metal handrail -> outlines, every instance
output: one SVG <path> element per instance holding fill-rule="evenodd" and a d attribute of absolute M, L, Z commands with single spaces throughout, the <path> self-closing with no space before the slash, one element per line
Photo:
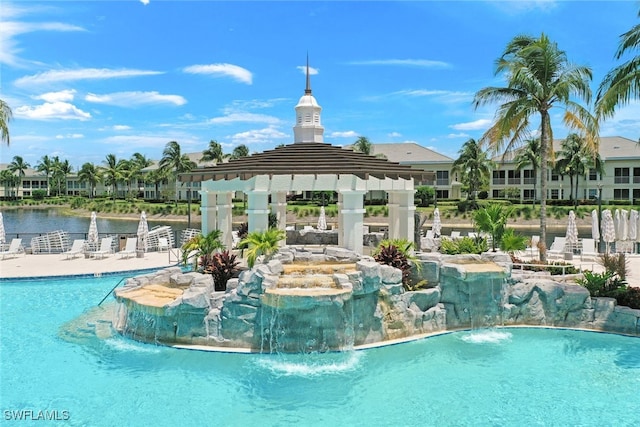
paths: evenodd
<path fill-rule="evenodd" d="M 119 282 L 108 292 L 98 304 L 99 307 L 112 293 L 120 284 L 131 276 L 128 277 L 125 277 L 121 278 Z"/>

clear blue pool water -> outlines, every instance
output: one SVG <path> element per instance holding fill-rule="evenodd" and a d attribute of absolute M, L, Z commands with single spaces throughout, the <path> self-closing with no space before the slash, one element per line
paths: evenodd
<path fill-rule="evenodd" d="M 550 426 L 640 426 L 640 339 L 589 332 L 542 329 L 510 329 L 452 333 L 406 344 L 342 354 L 283 356 L 224 354 L 179 350 L 138 343 L 121 338 L 74 343 L 60 338 L 60 327 L 98 303 L 120 277 L 113 277 L 12 282 L 0 281 L 0 425 L 50 425 L 41 421 L 19 422 L 7 419 L 8 411 L 68 411 L 68 420 L 53 425 L 126 426 L 194 426 L 213 425 L 236 426 L 467 426 L 545 425 Z"/>

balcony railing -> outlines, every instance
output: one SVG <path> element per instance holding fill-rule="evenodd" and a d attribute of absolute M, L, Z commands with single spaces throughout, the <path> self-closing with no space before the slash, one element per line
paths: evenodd
<path fill-rule="evenodd" d="M 521 182 L 520 178 L 508 178 L 508 184 L 513 185 L 520 185 L 521 183 Z"/>
<path fill-rule="evenodd" d="M 493 184 L 496 185 L 504 185 L 506 180 L 504 179 L 506 178 L 493 178 Z"/>
<path fill-rule="evenodd" d="M 614 183 L 617 184 L 627 184 L 631 181 L 630 180 L 628 176 L 621 176 L 617 177 L 614 177 Z"/>
<path fill-rule="evenodd" d="M 524 178 L 524 182 L 522 182 L 526 185 L 534 185 L 536 183 L 536 179 L 534 178 Z"/>
<path fill-rule="evenodd" d="M 448 186 L 449 184 L 449 179 L 437 179 L 436 181 L 436 185 L 439 186 Z"/>

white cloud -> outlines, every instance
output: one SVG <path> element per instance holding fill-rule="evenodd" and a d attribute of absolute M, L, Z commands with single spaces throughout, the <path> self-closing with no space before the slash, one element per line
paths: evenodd
<path fill-rule="evenodd" d="M 448 133 L 447 138 L 453 139 L 458 138 L 466 138 L 471 136 L 465 133 L 459 133 L 457 134 L 449 134 Z"/>
<path fill-rule="evenodd" d="M 359 136 L 359 134 L 354 131 L 350 130 L 351 131 L 339 131 L 333 132 L 329 135 L 330 137 L 345 138 L 355 138 Z"/>
<path fill-rule="evenodd" d="M 6 1 L 2 6 L 2 14 L 0 14 L 0 41 L 0 64 L 16 65 L 21 66 L 26 62 L 17 56 L 22 50 L 16 36 L 32 32 L 41 31 L 55 31 L 59 32 L 86 31 L 81 27 L 59 22 L 28 22 L 10 21 L 6 19 L 15 19 L 20 16 L 33 14 L 34 10 L 38 9 L 38 6 L 21 7 Z"/>
<path fill-rule="evenodd" d="M 76 133 L 74 134 L 70 134 L 62 135 L 60 134 L 55 136 L 56 139 L 79 139 L 85 137 L 83 136 L 85 135 Z"/>
<path fill-rule="evenodd" d="M 401 137 L 403 135 L 397 132 L 392 132 L 386 135 L 391 138 Z"/>
<path fill-rule="evenodd" d="M 15 81 L 16 86 L 26 86 L 30 85 L 83 80 L 96 80 L 118 78 L 125 78 L 163 74 L 163 72 L 149 70 L 127 69 L 88 68 L 83 69 L 53 70 L 44 72 L 33 75 L 20 78 Z"/>
<path fill-rule="evenodd" d="M 271 116 L 263 114 L 247 113 L 237 112 L 239 113 L 231 113 L 227 115 L 210 119 L 207 123 L 216 124 L 226 124 L 239 122 L 262 123 L 273 124 L 277 124 L 281 121 L 278 118 Z"/>
<path fill-rule="evenodd" d="M 34 107 L 28 106 L 22 106 L 15 109 L 14 112 L 15 116 L 27 119 L 40 120 L 79 120 L 83 121 L 91 118 L 90 114 L 79 109 L 75 106 L 66 102 L 48 102 Z"/>
<path fill-rule="evenodd" d="M 269 108 L 283 102 L 288 102 L 291 100 L 288 98 L 270 98 L 272 99 L 258 100 L 260 99 L 244 100 L 234 100 L 229 104 L 225 106 L 222 110 L 225 115 L 233 113 L 242 112 L 246 110 L 251 110 Z"/>
<path fill-rule="evenodd" d="M 199 65 L 188 66 L 182 70 L 186 73 L 193 74 L 201 74 L 212 75 L 215 77 L 226 76 L 231 77 L 237 81 L 251 85 L 252 83 L 252 73 L 246 69 L 236 65 L 225 63 L 217 63 L 219 64 Z"/>
<path fill-rule="evenodd" d="M 392 95 L 409 96 L 416 96 L 432 97 L 439 102 L 451 104 L 452 103 L 471 102 L 474 93 L 468 92 L 442 90 L 437 90 L 417 89 L 415 90 L 403 90 L 392 93 Z"/>
<path fill-rule="evenodd" d="M 448 68 L 452 65 L 446 62 L 433 60 L 419 59 L 381 59 L 379 60 L 375 60 L 353 61 L 350 62 L 351 65 L 388 65 L 411 66 L 429 68 Z"/>
<path fill-rule="evenodd" d="M 623 107 L 618 108 L 613 118 L 607 120 L 601 123 L 600 128 L 600 136 L 622 136 L 636 141 L 640 136 L 640 102 L 634 101 Z"/>
<path fill-rule="evenodd" d="M 280 131 L 272 126 L 266 128 L 237 133 L 225 138 L 231 139 L 234 145 L 243 144 L 259 144 L 264 143 L 279 142 L 290 136 Z"/>
<path fill-rule="evenodd" d="M 35 99 L 43 100 L 47 102 L 64 102 L 73 101 L 76 91 L 72 89 L 73 90 L 64 90 L 56 92 L 50 92 L 40 95 L 32 97 Z"/>
<path fill-rule="evenodd" d="M 150 3 L 150 0 L 140 0 L 141 3 L 146 6 L 147 5 Z"/>
<path fill-rule="evenodd" d="M 131 128 L 130 126 L 126 125 L 114 125 L 113 128 L 113 130 L 118 131 L 130 130 Z"/>
<path fill-rule="evenodd" d="M 466 130 L 464 131 L 473 130 L 485 130 L 491 125 L 492 121 L 488 119 L 480 119 L 470 122 L 462 123 L 451 125 L 449 127 L 456 130 Z"/>
<path fill-rule="evenodd" d="M 319 73 L 319 69 L 313 67 L 309 67 L 309 75 L 316 75 Z M 306 75 L 307 68 L 306 65 L 304 66 L 297 66 L 296 68 Z"/>
<path fill-rule="evenodd" d="M 128 92 L 118 92 L 100 95 L 90 93 L 85 96 L 85 100 L 89 102 L 112 105 L 123 107 L 134 107 L 142 105 L 157 104 L 162 104 L 167 103 L 179 106 L 183 105 L 187 103 L 186 99 L 178 95 L 167 95 L 161 94 L 156 91 L 140 92 L 142 91 L 132 91 Z"/>

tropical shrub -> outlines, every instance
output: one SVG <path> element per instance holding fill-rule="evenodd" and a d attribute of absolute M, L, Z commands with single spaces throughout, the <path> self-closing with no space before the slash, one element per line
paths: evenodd
<path fill-rule="evenodd" d="M 216 252 L 211 255 L 209 264 L 205 272 L 211 273 L 214 281 L 215 291 L 225 291 L 227 282 L 230 279 L 237 273 L 239 263 L 236 259 L 236 255 L 232 254 L 227 250 Z"/>
<path fill-rule="evenodd" d="M 487 207 L 479 210 L 474 213 L 474 222 L 477 229 L 482 232 L 485 232 L 491 235 L 492 241 L 492 250 L 496 252 L 496 244 L 500 242 L 504 233 L 507 221 L 511 214 L 511 209 L 509 208 L 505 209 L 501 204 L 492 204 Z"/>
<path fill-rule="evenodd" d="M 279 242 L 286 237 L 285 231 L 275 228 L 271 228 L 265 231 L 256 231 L 248 234 L 246 238 L 240 241 L 239 245 L 247 248 L 247 261 L 249 268 L 252 268 L 259 257 L 263 257 L 265 262 L 268 260 L 279 251 Z"/>
<path fill-rule="evenodd" d="M 198 263 L 203 270 L 208 269 L 211 262 L 212 254 L 216 251 L 226 249 L 220 238 L 223 233 L 219 230 L 213 230 L 205 236 L 199 234 L 183 244 L 181 248 L 182 250 L 182 263 L 186 265 L 190 257 L 195 255 L 194 269 L 198 269 Z"/>
<path fill-rule="evenodd" d="M 473 238 L 466 236 L 456 240 L 446 239 L 442 239 L 441 242 L 440 252 L 448 255 L 467 254 L 480 254 L 488 250 L 487 240 L 481 237 Z"/>
<path fill-rule="evenodd" d="M 378 263 L 391 266 L 402 270 L 402 278 L 403 288 L 408 291 L 413 291 L 425 286 L 427 283 L 425 279 L 414 284 L 410 276 L 410 272 L 414 264 L 418 270 L 422 265 L 411 255 L 411 250 L 414 244 L 404 239 L 393 239 L 391 240 L 383 240 L 373 253 L 373 257 Z"/>
<path fill-rule="evenodd" d="M 503 251 L 511 254 L 512 253 L 526 249 L 528 239 L 527 237 L 516 232 L 511 228 L 507 228 L 502 236 L 499 247 Z"/>

